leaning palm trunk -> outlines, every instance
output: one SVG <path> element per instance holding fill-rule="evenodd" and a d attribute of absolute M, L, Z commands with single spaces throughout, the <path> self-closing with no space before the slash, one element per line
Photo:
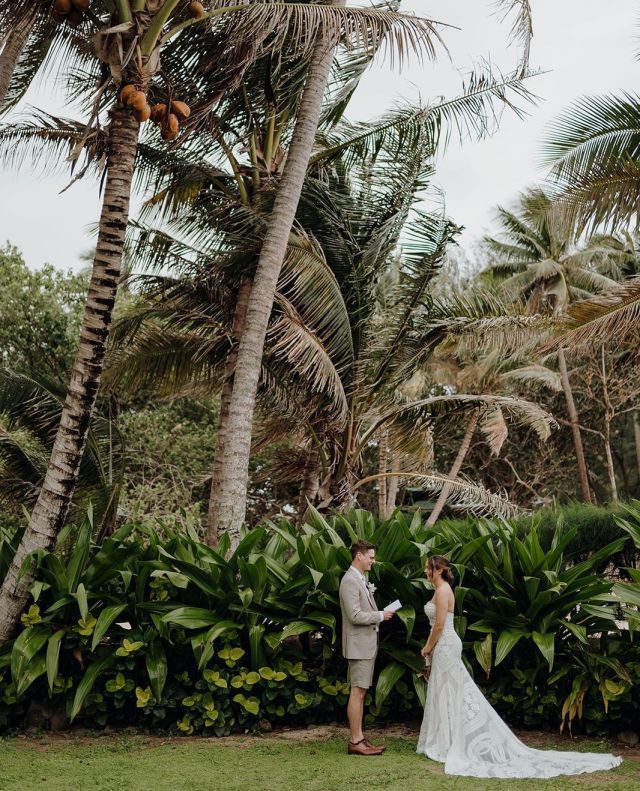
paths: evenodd
<path fill-rule="evenodd" d="M 17 64 L 24 49 L 26 43 L 36 23 L 38 16 L 38 4 L 34 2 L 32 11 L 20 20 L 6 36 L 0 55 L 0 106 L 3 104 Z"/>
<path fill-rule="evenodd" d="M 232 327 L 233 345 L 227 359 L 224 374 L 224 383 L 221 395 L 215 456 L 212 473 L 207 525 L 207 544 L 213 547 L 217 546 L 219 538 L 218 529 L 220 522 L 220 512 L 221 480 L 224 469 L 226 440 L 228 435 L 227 426 L 232 395 L 235 370 L 238 354 L 238 341 L 244 329 L 248 305 L 251 292 L 251 280 L 247 278 L 242 281 L 239 288 Z"/>
<path fill-rule="evenodd" d="M 51 547 L 64 523 L 75 487 L 102 372 L 105 352 L 120 273 L 125 235 L 128 221 L 130 193 L 138 138 L 138 124 L 128 109 L 118 106 L 114 111 L 110 129 L 106 182 L 96 251 L 80 336 L 80 341 L 62 414 L 45 479 L 29 523 L 0 591 L 0 645 L 11 637 L 27 598 L 32 577 L 29 571 L 19 578 L 20 570 L 26 558 L 36 550 Z"/>
<path fill-rule="evenodd" d="M 561 346 L 557 352 L 560 377 L 572 431 L 579 477 L 583 498 L 587 503 L 592 501 L 588 479 L 588 475 L 580 429 L 579 420 L 573 397 L 573 394 L 569 378 L 564 350 Z"/>
<path fill-rule="evenodd" d="M 449 479 L 454 480 L 459 473 L 470 447 L 471 443 L 480 415 L 480 411 L 476 409 L 472 413 L 467 426 L 464 437 L 455 460 L 448 474 Z M 445 484 L 427 521 L 427 526 L 433 526 L 439 517 L 451 491 L 451 485 Z"/>
<path fill-rule="evenodd" d="M 218 523 L 214 528 L 219 536 L 224 529 L 229 532 L 232 550 L 238 545 L 240 529 L 245 519 L 248 475 L 254 408 L 261 367 L 264 344 L 276 288 L 298 204 L 321 113 L 322 102 L 329 75 L 336 42 L 327 35 L 321 35 L 312 55 L 294 134 L 263 244 L 254 279 L 245 327 L 239 347 L 232 395 L 230 403 L 224 456 L 221 461 L 223 470 L 219 485 Z M 344 5 L 343 0 L 334 4 Z"/>

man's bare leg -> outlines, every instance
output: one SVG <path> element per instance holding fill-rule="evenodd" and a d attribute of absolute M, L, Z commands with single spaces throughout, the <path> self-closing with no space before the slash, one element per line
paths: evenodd
<path fill-rule="evenodd" d="M 347 708 L 347 713 L 350 730 L 350 741 L 355 744 L 363 740 L 363 726 L 364 700 L 368 689 L 357 687 L 351 687 L 350 695 Z"/>

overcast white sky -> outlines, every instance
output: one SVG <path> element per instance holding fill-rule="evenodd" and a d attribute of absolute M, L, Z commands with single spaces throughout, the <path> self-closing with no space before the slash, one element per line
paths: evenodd
<path fill-rule="evenodd" d="M 635 0 L 531 0 L 534 16 L 532 65 L 550 71 L 530 81 L 530 89 L 542 99 L 523 122 L 510 114 L 504 115 L 500 130 L 491 139 L 459 145 L 454 140 L 438 164 L 436 183 L 445 190 L 448 214 L 466 229 L 461 242 L 467 249 L 490 227 L 492 207 L 512 201 L 519 191 L 545 174 L 536 164 L 546 126 L 577 96 L 637 89 L 640 65 L 633 57 L 639 45 L 637 23 L 640 16 L 640 3 Z M 348 113 L 353 120 L 375 117 L 400 100 L 430 99 L 440 95 L 453 96 L 460 92 L 461 74 L 486 57 L 506 73 L 516 66 L 517 48 L 507 46 L 509 27 L 495 16 L 495 5 L 489 0 L 403 0 L 403 11 L 413 12 L 457 26 L 462 29 L 444 31 L 451 61 L 443 53 L 437 65 L 410 63 L 400 75 L 385 66 L 375 66 L 365 77 Z M 60 176 L 44 178 L 23 167 L 20 172 L 1 170 L 0 244 L 6 239 L 18 246 L 30 266 L 37 267 L 47 261 L 61 268 L 80 268 L 79 255 L 93 245 L 88 229 L 99 217 L 98 184 L 91 180 L 77 183 L 62 195 L 57 194 L 69 180 Z M 42 87 L 28 99 L 37 106 L 50 110 L 52 101 Z"/>

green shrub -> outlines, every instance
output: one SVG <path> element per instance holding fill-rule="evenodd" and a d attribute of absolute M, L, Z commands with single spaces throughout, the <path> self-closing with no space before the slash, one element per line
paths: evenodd
<path fill-rule="evenodd" d="M 367 538 L 379 547 L 372 575 L 380 605 L 398 597 L 404 602 L 398 618 L 383 626 L 376 685 L 366 700 L 368 722 L 420 716 L 426 686 L 415 674 L 422 664 L 418 653 L 428 631 L 422 607 L 431 595 L 422 570 L 429 552 L 447 553 L 459 571 L 456 625 L 465 642 L 465 659 L 498 710 L 511 722 L 540 728 L 567 724 L 600 733 L 632 721 L 638 708 L 638 651 L 615 621 L 625 617 L 637 629 L 640 579 L 618 584 L 598 573 L 604 559 L 619 553 L 630 532 L 639 543 L 640 507 L 633 507 L 617 520 L 622 535 L 582 560 L 582 552 L 570 551 L 577 533 L 560 525 L 545 551 L 535 527 L 523 539 L 517 527 L 484 521 L 439 524 L 429 530 L 417 513 L 410 518 L 399 512 L 383 523 L 361 509 L 326 520 L 313 510 L 301 531 L 287 521 L 267 522 L 246 534 L 232 555 L 224 541 L 217 551 L 202 544 L 193 530 L 177 533 L 129 524 L 98 546 L 92 545 L 90 522 L 66 531 L 58 545 L 72 550 L 38 555 L 39 573 L 19 636 L 0 652 L 1 729 L 21 726 L 34 703 L 90 726 L 133 724 L 179 733 L 226 733 L 280 723 L 308 723 L 343 718 L 348 692 L 345 663 L 339 653 L 338 581 L 350 563 L 349 543 Z M 10 544 L 0 546 L 0 560 L 10 558 Z"/>

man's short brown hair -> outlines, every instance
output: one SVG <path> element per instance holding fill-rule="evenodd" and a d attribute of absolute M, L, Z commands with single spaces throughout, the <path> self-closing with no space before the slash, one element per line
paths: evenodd
<path fill-rule="evenodd" d="M 358 553 L 365 555 L 369 550 L 376 549 L 375 545 L 369 542 L 365 541 L 359 541 L 352 544 L 351 549 L 351 555 L 353 560 Z"/>

